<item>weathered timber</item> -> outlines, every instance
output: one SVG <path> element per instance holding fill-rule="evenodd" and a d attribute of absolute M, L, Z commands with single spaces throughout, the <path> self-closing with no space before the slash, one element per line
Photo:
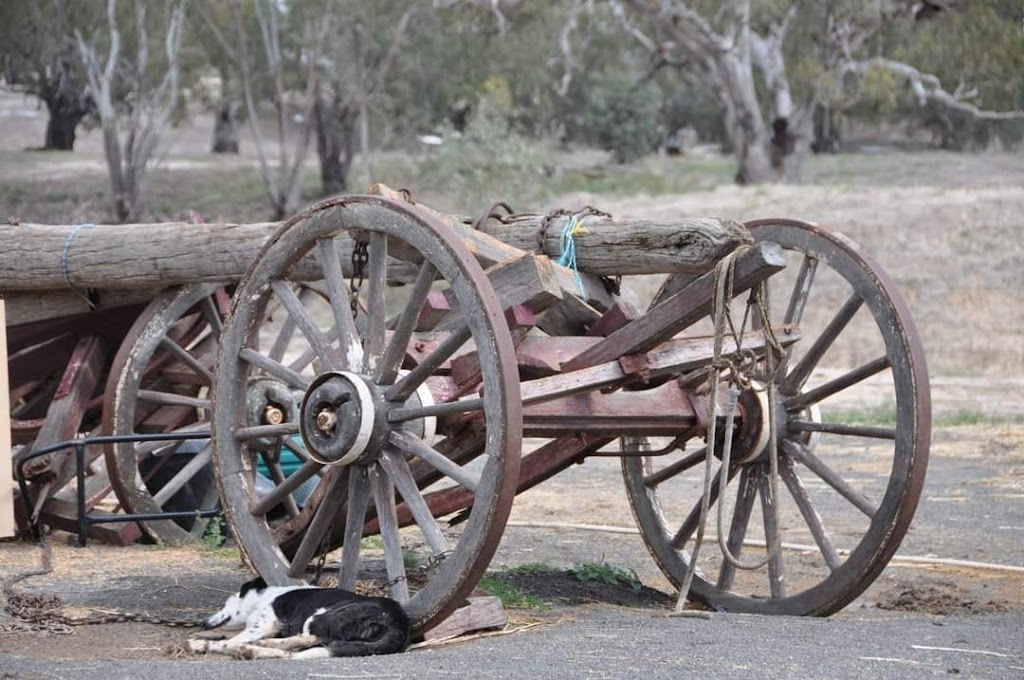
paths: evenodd
<path fill-rule="evenodd" d="M 0 225 L 0 285 L 2 291 L 66 290 L 65 269 L 70 283 L 81 289 L 121 290 L 174 285 L 206 281 L 220 282 L 238 279 L 257 255 L 263 243 L 280 225 L 276 223 L 242 224 L 189 224 L 182 221 L 153 224 L 97 225 L 90 227 L 30 224 Z"/>
<path fill-rule="evenodd" d="M 106 290 L 96 295 L 97 301 L 95 308 L 91 308 L 85 298 L 70 289 L 20 292 L 6 293 L 8 311 L 7 323 L 10 327 L 54 319 L 60 319 L 127 306 L 136 306 L 148 303 L 162 289 L 158 287 L 127 290 Z"/>
<path fill-rule="evenodd" d="M 702 273 L 708 270 L 722 257 L 740 245 L 754 242 L 747 231 L 740 223 L 725 219 L 697 217 L 662 220 L 617 219 L 593 215 L 582 218 L 582 230 L 574 236 L 577 266 L 583 271 L 600 276 L 678 272 Z M 538 252 L 543 242 L 543 253 L 554 259 L 562 256 L 562 232 L 570 217 L 554 217 L 544 232 L 542 239 L 539 235 L 544 217 L 539 215 L 526 215 L 506 221 L 488 220 L 480 226 L 480 231 L 516 248 Z"/>
<path fill-rule="evenodd" d="M 612 360 L 617 357 L 647 350 L 668 339 L 709 313 L 711 308 L 714 283 L 714 272 L 708 272 L 650 310 L 643 316 L 609 335 L 601 342 L 588 349 L 562 367 L 564 371 L 573 371 Z M 780 247 L 771 243 L 760 243 L 738 258 L 736 264 L 733 293 L 739 294 L 784 268 L 786 262 L 785 255 Z"/>
<path fill-rule="evenodd" d="M 424 633 L 424 641 L 443 640 L 477 631 L 504 627 L 508 622 L 508 617 L 499 598 L 495 596 L 474 596 L 468 598 L 468 604 L 457 609 L 447 618 L 438 625 Z"/>
<path fill-rule="evenodd" d="M 280 227 L 280 223 L 194 225 L 182 222 L 149 224 L 84 226 L 28 224 L 0 225 L 0 241 L 6 245 L 0 253 L 0 291 L 67 290 L 69 282 L 80 289 L 123 290 L 201 282 L 225 282 L 239 279 L 257 256 L 264 242 Z M 641 274 L 707 270 L 723 255 L 750 238 L 740 225 L 731 221 L 706 218 L 690 218 L 661 222 L 588 217 L 584 222 L 584 231 L 576 236 L 577 261 L 581 271 L 593 275 Z M 543 217 L 534 215 L 520 217 L 507 224 L 490 220 L 476 230 L 456 216 L 442 216 L 444 222 L 458 233 L 485 267 L 539 250 L 538 237 Z M 296 218 L 300 221 L 339 220 L 339 226 L 358 227 L 383 216 L 370 205 L 315 207 Z M 555 218 L 545 232 L 543 254 L 556 258 L 560 255 L 560 218 Z M 344 254 L 351 251 L 351 240 L 344 236 L 337 239 L 343 267 L 349 266 Z M 589 277 L 584 282 L 584 300 L 601 293 Z M 401 259 L 415 260 L 415 254 L 392 253 Z M 419 205 L 416 209 L 439 214 Z M 301 264 L 295 278 L 303 277 Z M 390 197 L 382 188 L 378 195 Z"/>

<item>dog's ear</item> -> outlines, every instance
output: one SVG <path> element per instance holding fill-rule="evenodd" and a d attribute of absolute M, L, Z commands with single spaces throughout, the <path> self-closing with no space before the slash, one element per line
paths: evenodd
<path fill-rule="evenodd" d="M 239 593 L 240 596 L 244 596 L 248 592 L 252 590 L 261 590 L 267 587 L 265 580 L 261 576 L 244 583 L 241 587 Z"/>

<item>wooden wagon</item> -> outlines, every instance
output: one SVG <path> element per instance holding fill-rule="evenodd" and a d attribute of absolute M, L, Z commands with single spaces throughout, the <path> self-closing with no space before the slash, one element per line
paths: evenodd
<path fill-rule="evenodd" d="M 484 573 L 498 545 L 515 496 L 591 455 L 620 456 L 625 489 L 644 542 L 667 578 L 678 586 L 692 577 L 691 595 L 710 607 L 761 613 L 828 615 L 849 603 L 879 575 L 907 530 L 923 486 L 930 432 L 928 381 L 922 351 L 908 308 L 888 276 L 851 241 L 810 223 L 764 219 L 742 225 L 718 219 L 622 220 L 592 210 L 519 215 L 496 208 L 474 221 L 438 214 L 378 185 L 369 195 L 334 198 L 310 207 L 283 225 L 0 226 L 0 240 L 17 245 L 0 254 L 0 289 L 8 297 L 16 441 L 54 439 L 54 404 L 78 395 L 62 408 L 76 420 L 67 436 L 100 422 L 107 433 L 213 431 L 211 441 L 111 444 L 105 453 L 107 471 L 122 506 L 134 512 L 157 512 L 186 501 L 199 511 L 220 506 L 246 562 L 273 584 L 303 580 L 328 562 L 342 588 L 373 581 L 404 603 L 418 630 L 426 630 L 462 603 Z M 69 365 L 110 366 L 104 394 L 93 399 L 100 378 L 72 371 L 92 388 L 43 390 L 61 356 Z M 143 530 L 160 541 L 192 540 L 211 528 L 198 519 L 144 522 Z M 630 295 L 631 276 L 668 274 L 645 310 Z M 70 302 L 92 293 L 97 310 L 71 318 L 56 304 L 58 288 Z M 34 420 L 31 399 L 48 404 Z"/>

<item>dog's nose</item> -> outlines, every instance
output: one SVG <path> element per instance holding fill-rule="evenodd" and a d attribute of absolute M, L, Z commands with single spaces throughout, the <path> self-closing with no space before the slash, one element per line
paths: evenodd
<path fill-rule="evenodd" d="M 204 630 L 210 630 L 216 628 L 218 624 L 208 619 L 203 622 L 203 626 Z"/>

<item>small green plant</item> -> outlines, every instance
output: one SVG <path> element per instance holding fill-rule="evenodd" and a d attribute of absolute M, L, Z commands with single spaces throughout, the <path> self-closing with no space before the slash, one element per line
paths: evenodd
<path fill-rule="evenodd" d="M 548 609 L 548 604 L 535 595 L 525 593 L 510 582 L 509 577 L 509 572 L 496 572 L 485 575 L 480 581 L 478 586 L 492 595 L 498 597 L 504 607 L 511 609 L 528 609 L 541 611 Z"/>
<path fill-rule="evenodd" d="M 223 525 L 223 518 L 220 516 L 214 516 L 208 520 L 201 540 L 204 547 L 210 550 L 216 550 L 221 548 L 226 541 L 226 537 Z M 197 513 L 195 522 L 204 521 Z"/>
<path fill-rule="evenodd" d="M 575 565 L 570 569 L 570 573 L 581 582 L 597 582 L 613 586 L 623 585 L 629 587 L 635 592 L 639 592 L 642 588 L 642 583 L 634 570 L 628 570 L 604 562 L 600 563 L 582 563 Z"/>
<path fill-rule="evenodd" d="M 383 548 L 383 538 L 379 535 L 364 537 L 360 542 L 360 548 L 364 550 L 375 550 Z"/>
<path fill-rule="evenodd" d="M 551 574 L 557 573 L 558 569 L 546 563 L 527 563 L 510 567 L 499 572 L 500 574 L 521 575 L 528 575 Z"/>
<path fill-rule="evenodd" d="M 403 564 L 406 570 L 418 568 L 424 561 L 421 555 L 412 550 L 404 549 L 402 551 Z"/>

